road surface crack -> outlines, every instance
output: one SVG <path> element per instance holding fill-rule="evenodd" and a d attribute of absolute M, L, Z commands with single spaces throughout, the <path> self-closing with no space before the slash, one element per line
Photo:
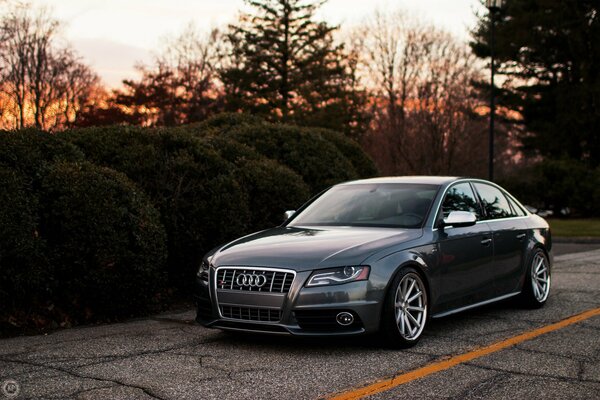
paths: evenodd
<path fill-rule="evenodd" d="M 455 396 L 451 396 L 450 399 L 454 399 L 461 400 L 467 398 L 472 397 L 473 394 L 482 393 L 484 394 L 483 398 L 487 397 L 488 394 L 495 388 L 500 387 L 508 382 L 510 378 L 509 374 L 505 372 L 501 372 L 503 373 L 498 373 L 490 377 L 486 377 L 482 380 L 469 385 L 459 394 Z"/>
<path fill-rule="evenodd" d="M 11 362 L 25 365 L 41 367 L 66 374 L 76 378 L 94 380 L 102 382 L 109 382 L 113 384 L 140 390 L 148 396 L 154 399 L 163 400 L 168 400 L 165 398 L 161 397 L 148 388 L 142 386 L 124 382 L 116 379 L 112 379 L 83 374 L 66 368 L 47 365 L 30 361 L 7 359 L 0 357 L 0 360 L 7 362 Z"/>
<path fill-rule="evenodd" d="M 576 359 L 579 361 L 594 361 L 594 359 L 587 355 L 568 354 L 564 354 L 556 353 L 549 351 L 534 349 L 525 348 L 520 345 L 515 345 L 514 348 L 520 351 L 536 354 L 541 354 L 570 360 L 572 359 Z"/>
<path fill-rule="evenodd" d="M 600 380 L 582 379 L 581 380 L 577 377 L 568 377 L 552 375 L 536 373 L 532 372 L 523 372 L 506 369 L 495 367 L 486 366 L 470 362 L 463 364 L 473 367 L 485 370 L 511 374 L 522 376 L 531 377 L 543 378 L 557 380 L 570 383 L 591 383 L 595 384 L 600 383 Z"/>

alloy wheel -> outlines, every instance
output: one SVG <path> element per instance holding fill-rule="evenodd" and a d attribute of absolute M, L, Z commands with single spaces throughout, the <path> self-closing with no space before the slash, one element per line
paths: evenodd
<path fill-rule="evenodd" d="M 549 294 L 551 278 L 546 258 L 540 251 L 534 256 L 531 271 L 531 277 L 533 293 L 536 300 L 541 303 L 545 301 Z"/>
<path fill-rule="evenodd" d="M 403 277 L 398 286 L 395 297 L 395 315 L 397 326 L 402 337 L 407 340 L 415 340 L 420 336 L 424 328 L 427 316 L 427 297 L 424 285 L 420 277 L 414 273 L 409 273 Z"/>

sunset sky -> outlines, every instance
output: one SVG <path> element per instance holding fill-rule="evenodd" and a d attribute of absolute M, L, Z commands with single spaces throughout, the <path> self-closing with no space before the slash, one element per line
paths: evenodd
<path fill-rule="evenodd" d="M 84 58 L 100 75 L 109 86 L 118 86 L 122 79 L 135 77 L 134 65 L 138 62 L 147 63 L 151 60 L 153 50 L 157 49 L 163 37 L 176 34 L 192 21 L 200 28 L 208 30 L 235 21 L 236 15 L 244 6 L 243 0 L 32 0 L 33 4 L 48 5 L 55 16 L 65 24 L 64 34 Z M 464 40 L 468 40 L 468 29 L 475 24 L 474 12 L 482 9 L 479 0 L 330 0 L 322 9 L 319 16 L 331 23 L 346 26 L 358 24 L 377 8 L 383 10 L 404 9 L 424 20 L 445 28 Z"/>

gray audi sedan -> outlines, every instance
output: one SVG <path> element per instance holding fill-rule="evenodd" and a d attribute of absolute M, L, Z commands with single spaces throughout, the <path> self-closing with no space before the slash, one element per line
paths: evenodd
<path fill-rule="evenodd" d="M 478 306 L 514 297 L 526 307 L 541 307 L 548 298 L 551 281 L 552 244 L 549 226 L 545 220 L 531 213 L 511 195 L 497 185 L 484 180 L 450 177 L 392 177 L 353 181 L 331 187 L 306 203 L 299 210 L 286 212 L 285 222 L 280 226 L 243 237 L 214 250 L 205 256 L 197 275 L 197 321 L 207 327 L 229 330 L 296 335 L 354 335 L 379 332 L 391 346 L 410 347 L 419 340 L 429 319 L 442 317 Z"/>

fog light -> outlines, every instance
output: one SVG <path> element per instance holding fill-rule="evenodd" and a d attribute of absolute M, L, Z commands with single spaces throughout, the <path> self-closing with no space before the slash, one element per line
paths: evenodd
<path fill-rule="evenodd" d="M 337 314 L 336 319 L 337 323 L 342 326 L 346 326 L 351 325 L 354 321 L 354 317 L 351 313 L 347 312 L 341 312 Z"/>

